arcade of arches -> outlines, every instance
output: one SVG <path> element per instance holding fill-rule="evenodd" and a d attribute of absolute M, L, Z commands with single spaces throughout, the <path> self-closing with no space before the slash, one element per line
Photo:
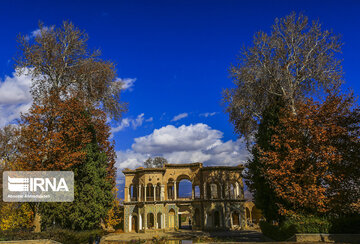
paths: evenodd
<path fill-rule="evenodd" d="M 244 169 L 242 165 L 231 167 L 220 166 L 214 167 L 204 167 L 202 163 L 193 163 L 191 164 L 166 164 L 161 168 L 138 168 L 134 170 L 126 169 L 123 172 L 125 176 L 124 219 L 124 231 L 129 232 L 133 231 L 140 232 L 145 232 L 148 230 L 171 230 L 183 228 L 188 228 L 201 230 L 214 229 L 224 229 L 245 228 L 248 222 L 246 219 L 246 210 L 252 211 L 253 207 L 245 207 L 246 202 L 244 198 L 243 185 L 241 174 Z M 186 193 L 181 189 L 183 180 L 189 182 L 190 186 Z"/>

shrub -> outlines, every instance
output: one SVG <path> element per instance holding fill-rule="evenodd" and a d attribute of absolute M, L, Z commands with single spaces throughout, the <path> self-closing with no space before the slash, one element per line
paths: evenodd
<path fill-rule="evenodd" d="M 13 240 L 32 240 L 45 239 L 49 239 L 60 242 L 64 244 L 73 244 L 88 243 L 90 236 L 95 237 L 95 235 L 103 236 L 105 232 L 101 230 L 75 231 L 60 229 L 51 229 L 53 230 L 45 231 L 40 233 L 36 233 L 28 231 L 8 231 L 0 232 L 0 240 L 8 241 Z"/>
<path fill-rule="evenodd" d="M 278 241 L 282 241 L 286 240 L 292 236 L 297 233 L 329 233 L 331 225 L 330 221 L 328 219 L 319 217 L 311 216 L 298 216 L 296 217 L 291 217 L 284 220 L 279 226 L 271 224 L 267 222 L 260 222 L 260 227 L 264 235 L 274 240 Z"/>
<path fill-rule="evenodd" d="M 268 237 L 276 241 L 282 241 L 286 240 L 292 236 L 293 236 L 295 232 L 294 229 L 290 228 L 286 229 L 281 226 L 273 225 L 267 222 L 263 221 L 260 222 L 260 227 L 263 234 Z"/>
<path fill-rule="evenodd" d="M 286 229 L 290 228 L 294 228 L 295 233 L 329 233 L 329 232 L 331 225 L 330 221 L 326 218 L 311 216 L 300 216 L 298 217 L 294 217 L 286 219 L 282 224 L 282 228 Z"/>
<path fill-rule="evenodd" d="M 355 215 L 351 216 L 347 216 L 335 219 L 332 220 L 332 225 L 329 232 L 332 233 L 352 234 L 360 234 L 360 215 Z"/>

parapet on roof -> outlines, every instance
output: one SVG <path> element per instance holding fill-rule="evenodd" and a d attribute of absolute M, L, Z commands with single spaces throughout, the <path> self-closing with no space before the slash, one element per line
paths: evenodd
<path fill-rule="evenodd" d="M 238 170 L 242 171 L 245 167 L 241 164 L 240 164 L 236 166 L 203 166 L 203 163 L 197 162 L 198 163 L 178 164 L 164 164 L 162 168 L 148 168 L 140 167 L 133 170 L 128 168 L 125 168 L 122 172 L 125 174 L 130 174 L 146 172 L 165 172 L 167 168 L 200 168 L 200 170 L 205 170 L 203 171 L 210 170 L 225 170 L 238 171 Z"/>

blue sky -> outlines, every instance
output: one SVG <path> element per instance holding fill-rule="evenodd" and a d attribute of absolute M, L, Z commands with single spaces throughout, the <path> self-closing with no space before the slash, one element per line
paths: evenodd
<path fill-rule="evenodd" d="M 242 46 L 249 46 L 256 31 L 260 30 L 269 31 L 276 17 L 283 17 L 292 11 L 301 12 L 313 19 L 319 19 L 324 28 L 333 29 L 334 33 L 342 34 L 344 44 L 342 57 L 346 83 L 345 88 L 353 88 L 357 95 L 360 87 L 359 78 L 360 34 L 359 1 L 232 1 L 228 0 L 220 1 L 105 1 L 13 1 L 1 2 L 0 15 L 0 26 L 2 33 L 0 40 L 0 119 L 1 126 L 16 117 L 19 111 L 26 111 L 29 98 L 26 92 L 29 82 L 25 77 L 15 77 L 12 58 L 16 55 L 16 37 L 19 32 L 30 35 L 37 29 L 38 20 L 43 21 L 45 25 L 60 25 L 63 20 L 69 20 L 89 34 L 89 48 L 101 48 L 104 58 L 117 63 L 117 76 L 127 82 L 129 87 L 123 94 L 123 101 L 129 102 L 129 111 L 125 114 L 123 122 L 113 123 L 119 168 L 140 166 L 142 160 L 149 156 L 161 155 L 169 158 L 173 163 L 201 161 L 209 165 L 217 164 L 222 165 L 238 164 L 246 159 L 246 151 L 241 140 L 235 135 L 221 104 L 221 89 L 233 86 L 227 71 Z M 12 88 L 17 91 L 18 99 L 8 98 Z"/>

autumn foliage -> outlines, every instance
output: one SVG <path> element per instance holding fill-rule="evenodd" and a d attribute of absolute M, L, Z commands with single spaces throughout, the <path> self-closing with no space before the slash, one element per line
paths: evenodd
<path fill-rule="evenodd" d="M 355 106 L 352 96 L 341 96 L 331 95 L 322 103 L 316 102 L 311 99 L 297 104 L 297 113 L 295 114 L 285 109 L 279 119 L 279 124 L 273 127 L 274 133 L 271 138 L 269 150 L 260 149 L 263 176 L 268 182 L 278 199 L 277 203 L 280 215 L 292 215 L 298 213 L 308 214 L 341 213 L 354 211 L 349 207 L 360 199 L 359 190 L 359 175 L 360 117 L 360 110 Z"/>
<path fill-rule="evenodd" d="M 22 129 L 21 134 L 23 141 L 23 145 L 20 149 L 21 154 L 18 160 L 18 166 L 25 170 L 68 170 L 80 164 L 85 163 L 86 155 L 85 146 L 90 143 L 96 142 L 102 151 L 106 152 L 109 160 L 109 177 L 113 179 L 115 175 L 114 166 L 115 160 L 113 146 L 109 141 L 110 129 L 106 123 L 106 117 L 105 113 L 98 109 L 85 107 L 82 102 L 75 98 L 62 101 L 58 96 L 50 96 L 45 104 L 33 104 L 28 114 L 23 115 L 20 124 Z"/>

